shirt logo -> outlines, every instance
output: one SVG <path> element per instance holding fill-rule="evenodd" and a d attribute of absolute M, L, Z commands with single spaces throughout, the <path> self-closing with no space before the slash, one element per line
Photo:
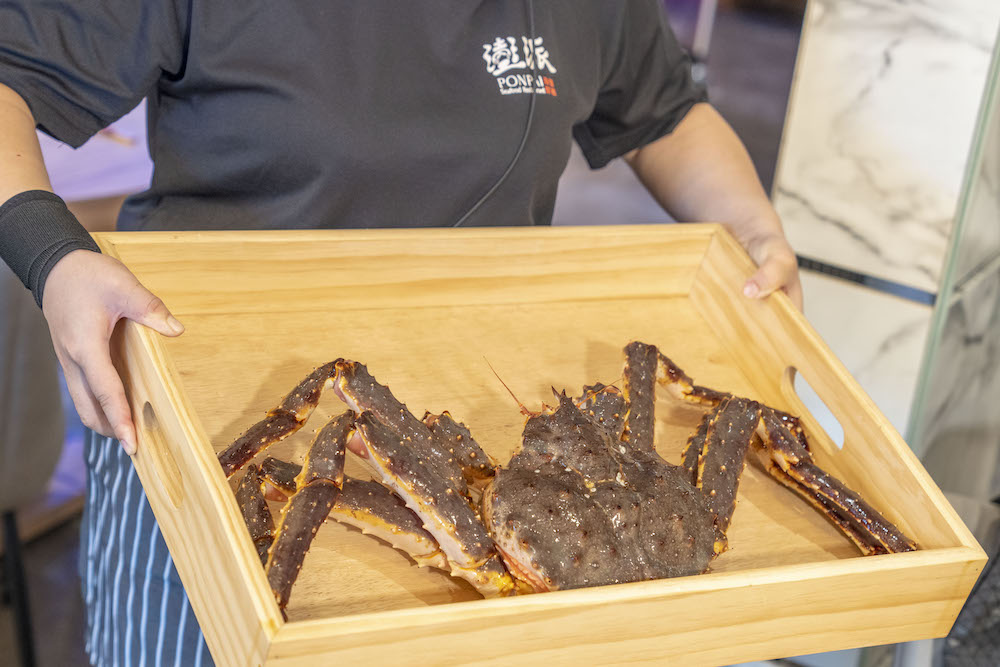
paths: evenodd
<path fill-rule="evenodd" d="M 492 43 L 483 45 L 486 70 L 495 77 L 501 94 L 535 93 L 557 96 L 554 79 L 544 73 L 555 74 L 557 71 L 550 59 L 550 55 L 543 45 L 543 37 L 530 38 L 522 36 L 519 41 L 512 36 L 496 38 Z"/>

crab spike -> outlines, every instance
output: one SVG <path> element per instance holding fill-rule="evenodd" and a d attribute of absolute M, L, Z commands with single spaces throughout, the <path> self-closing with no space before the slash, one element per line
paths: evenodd
<path fill-rule="evenodd" d="M 838 527 L 867 555 L 912 551 L 917 549 L 917 545 L 855 492 L 815 464 L 799 433 L 795 432 L 793 423 L 786 419 L 784 413 L 765 407 L 757 431 L 760 437 L 755 452 L 768 473 L 784 485 L 796 492 L 830 519 Z"/>
<path fill-rule="evenodd" d="M 319 431 L 306 456 L 305 464 L 296 479 L 296 490 L 283 508 L 266 564 L 267 577 L 280 609 L 284 609 L 288 602 L 291 590 L 314 536 L 326 518 L 340 493 L 343 482 L 347 442 L 353 434 L 353 412 L 346 412 L 331 421 Z"/>
<path fill-rule="evenodd" d="M 262 491 L 262 480 L 259 469 L 255 465 L 251 465 L 238 486 L 236 493 L 236 499 L 262 564 L 266 563 L 269 550 L 274 539 L 275 529 L 273 519 Z"/>
<path fill-rule="evenodd" d="M 231 477 L 258 454 L 266 448 L 284 439 L 297 431 L 302 427 L 318 404 L 322 391 L 331 386 L 337 373 L 336 366 L 337 362 L 330 362 L 316 369 L 293 389 L 281 402 L 277 407 L 269 411 L 263 419 L 252 426 L 217 456 L 227 478 Z"/>

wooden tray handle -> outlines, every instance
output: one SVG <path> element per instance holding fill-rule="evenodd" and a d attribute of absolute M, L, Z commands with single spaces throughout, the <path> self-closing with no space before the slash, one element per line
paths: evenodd
<path fill-rule="evenodd" d="M 184 498 L 182 477 L 181 472 L 165 440 L 155 410 L 147 399 L 143 404 L 139 424 L 141 433 L 140 438 L 144 446 L 144 453 L 152 457 L 155 461 L 153 467 L 154 475 L 173 509 L 180 509 Z"/>
<path fill-rule="evenodd" d="M 801 372 L 796 366 L 788 365 L 781 376 L 780 385 L 781 394 L 788 407 L 789 413 L 798 416 L 809 436 L 811 442 L 832 454 L 844 448 L 847 443 L 846 430 L 841 420 L 832 410 L 816 389 L 806 374 Z M 831 418 L 836 421 L 844 435 L 842 441 L 839 445 L 822 426 L 820 421 L 806 405 L 795 386 L 795 379 L 797 375 L 801 375 L 824 405 Z"/>
<path fill-rule="evenodd" d="M 119 369 L 137 428 L 138 448 L 133 461 L 177 568 L 217 664 L 262 664 L 268 646 L 282 620 L 230 488 L 199 423 L 190 417 L 193 412 L 175 382 L 177 374 L 158 335 L 133 322 L 120 322 L 111 345 L 113 361 Z M 220 609 L 220 601 L 225 624 L 212 624 L 213 609 Z M 194 563 L 205 562 L 200 579 Z"/>

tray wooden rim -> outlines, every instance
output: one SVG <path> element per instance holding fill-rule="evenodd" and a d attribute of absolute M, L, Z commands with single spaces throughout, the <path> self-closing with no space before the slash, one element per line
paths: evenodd
<path fill-rule="evenodd" d="M 464 617 L 474 607 L 476 614 L 491 618 L 512 615 L 554 607 L 577 609 L 583 606 L 604 604 L 610 597 L 619 600 L 652 600 L 668 597 L 680 598 L 702 592 L 771 584 L 801 582 L 855 574 L 904 570 L 919 566 L 970 563 L 987 557 L 980 547 L 959 546 L 856 558 L 696 575 L 687 577 L 627 583 L 551 592 L 545 594 L 475 600 L 422 607 L 346 615 L 322 619 L 313 619 L 284 622 L 279 630 L 282 640 L 297 633 L 314 633 L 319 629 L 332 636 L 354 634 L 360 631 L 378 630 L 379 626 L 391 623 L 393 627 L 417 627 L 436 624 Z"/>
<path fill-rule="evenodd" d="M 582 230 L 588 236 L 600 235 L 643 238 L 651 234 L 666 234 L 676 237 L 698 238 L 707 240 L 721 233 L 730 235 L 723 224 L 711 222 L 692 223 L 659 223 L 628 225 L 589 225 L 585 227 L 557 226 L 515 226 L 505 227 L 421 228 L 333 229 L 271 230 L 223 230 L 115 232 L 97 232 L 92 234 L 104 252 L 105 246 L 113 254 L 115 247 L 124 244 L 155 242 L 159 243 L 172 242 L 182 237 L 185 243 L 199 242 L 214 243 L 222 239 L 235 242 L 268 244 L 293 237 L 295 241 L 327 241 L 343 239 L 354 241 L 383 241 L 388 238 L 420 238 L 435 237 L 461 239 L 523 238 L 532 236 L 580 239 Z"/>
<path fill-rule="evenodd" d="M 803 336 L 812 355 L 836 377 L 838 383 L 861 404 L 865 419 L 876 426 L 897 459 L 905 465 L 908 471 L 919 483 L 924 494 L 930 499 L 946 521 L 959 542 L 985 556 L 985 552 L 902 436 L 883 414 L 869 394 L 865 391 L 806 318 L 783 292 L 776 292 L 766 300 L 754 303 L 740 302 L 738 297 L 732 300 L 745 308 L 758 310 L 773 309 L 795 329 L 797 334 Z M 733 272 L 748 277 L 757 269 L 755 263 L 723 225 L 717 225 L 711 242 L 727 246 L 729 256 L 737 260 L 741 266 L 733 267 Z M 790 388 L 790 381 L 785 381 L 784 397 L 799 408 L 801 418 L 813 435 L 814 444 L 830 452 L 836 452 L 837 448 L 802 401 Z M 816 382 L 809 382 L 829 407 L 830 402 Z M 845 429 L 845 440 L 851 428 L 841 418 L 840 423 Z M 704 261 L 698 274 L 707 271 Z"/>
<path fill-rule="evenodd" d="M 240 567 L 258 603 L 253 612 L 259 622 L 263 653 L 268 655 L 275 642 L 307 636 L 335 637 L 388 627 L 418 627 L 440 623 L 472 613 L 488 617 L 501 617 L 546 608 L 601 604 L 609 600 L 622 601 L 681 597 L 707 591 L 784 582 L 801 582 L 829 578 L 831 574 L 842 575 L 900 570 L 931 565 L 966 564 L 979 570 L 986 561 L 985 553 L 903 440 L 786 296 L 778 293 L 767 300 L 767 308 L 777 309 L 779 316 L 806 336 L 808 346 L 822 357 L 821 362 L 838 376 L 838 380 L 861 396 L 867 417 L 875 421 L 896 457 L 901 459 L 953 532 L 960 545 L 908 553 L 742 570 L 675 579 L 557 592 L 542 596 L 473 601 L 290 622 L 283 621 L 259 569 L 259 562 L 249 543 L 238 546 Z M 94 235 L 104 253 L 120 259 L 118 247 L 135 243 L 213 242 L 223 239 L 242 242 L 268 243 L 294 235 L 296 241 L 362 241 L 427 237 L 474 239 L 522 238 L 538 234 L 564 238 L 577 238 L 581 228 L 518 228 L 428 229 L 217 232 L 114 232 Z M 158 359 L 170 373 L 160 379 L 191 441 L 201 441 L 210 453 L 211 447 L 196 412 L 192 409 L 173 362 L 158 335 L 130 322 L 125 328 L 125 338 L 146 351 L 151 359 Z M 586 227 L 587 235 L 632 238 L 662 234 L 698 239 L 739 249 L 742 264 L 733 270 L 747 274 L 755 266 L 721 224 L 701 224 Z M 238 518 L 238 511 L 213 457 L 199 455 L 193 459 L 200 478 L 216 488 L 211 491 L 228 513 Z"/>

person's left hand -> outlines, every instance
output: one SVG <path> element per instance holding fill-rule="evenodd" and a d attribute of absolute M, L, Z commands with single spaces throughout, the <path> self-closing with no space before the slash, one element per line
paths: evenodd
<path fill-rule="evenodd" d="M 779 289 L 785 292 L 799 310 L 803 309 L 803 297 L 796 256 L 784 235 L 778 231 L 739 239 L 744 248 L 759 267 L 757 272 L 744 284 L 743 291 L 744 295 L 750 298 L 763 298 Z"/>

